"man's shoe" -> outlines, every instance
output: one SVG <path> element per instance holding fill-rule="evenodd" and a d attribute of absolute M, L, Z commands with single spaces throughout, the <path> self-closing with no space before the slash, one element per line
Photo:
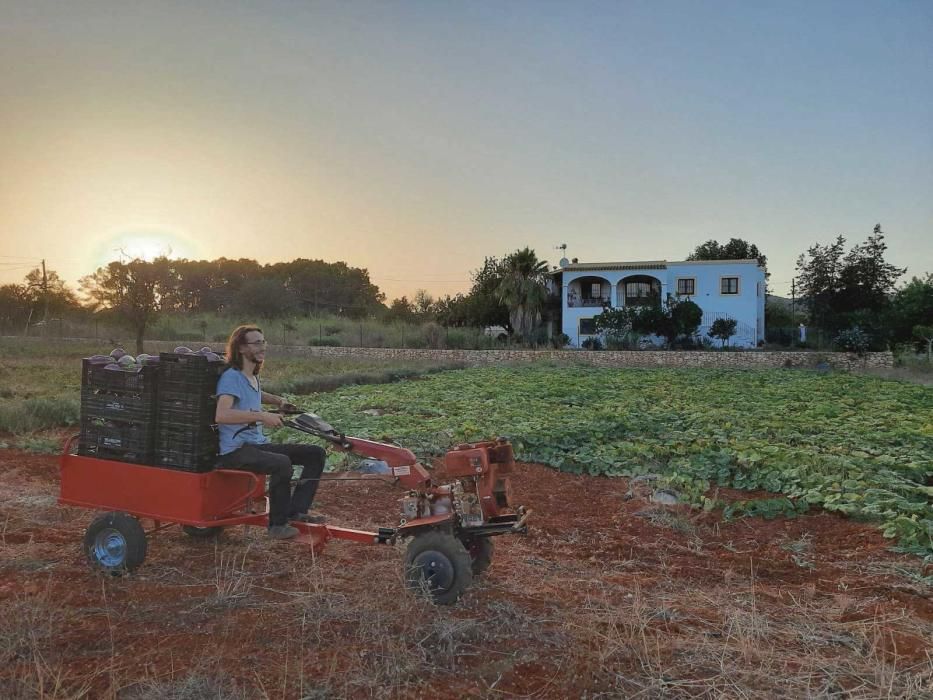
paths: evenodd
<path fill-rule="evenodd" d="M 303 513 L 305 514 L 297 514 L 292 516 L 289 520 L 312 524 L 323 524 L 327 521 L 325 515 Z"/>
<path fill-rule="evenodd" d="M 286 525 L 270 526 L 268 529 L 269 536 L 274 539 L 281 540 L 290 539 L 300 534 L 300 531 L 296 528 L 287 524 Z"/>

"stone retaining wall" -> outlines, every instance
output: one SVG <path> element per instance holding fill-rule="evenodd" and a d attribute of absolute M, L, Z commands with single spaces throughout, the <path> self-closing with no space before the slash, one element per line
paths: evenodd
<path fill-rule="evenodd" d="M 894 360 L 892 352 L 875 352 L 860 356 L 848 353 L 810 351 L 806 352 L 743 351 L 620 351 L 552 350 L 465 350 L 294 346 L 269 345 L 271 352 L 294 356 L 357 357 L 361 358 L 427 361 L 442 363 L 462 363 L 473 366 L 522 362 L 545 362 L 574 363 L 605 367 L 720 367 L 743 368 L 812 367 L 823 363 L 835 369 L 893 368 Z M 147 352 L 170 351 L 181 344 L 197 349 L 203 344 L 199 342 L 146 340 L 145 347 Z M 90 339 L 62 338 L 54 341 L 59 343 L 78 342 L 87 344 Z M 18 338 L 24 342 L 49 342 L 38 338 Z M 216 350 L 222 349 L 221 343 L 209 343 Z M 102 343 L 101 352 L 109 351 Z"/>
<path fill-rule="evenodd" d="M 743 368 L 810 367 L 824 362 L 834 369 L 856 369 L 893 367 L 893 354 L 889 352 L 868 353 L 861 357 L 854 354 L 826 352 L 717 351 L 596 351 L 574 350 L 466 350 L 290 346 L 270 345 L 270 350 L 293 356 L 355 357 L 377 359 L 391 359 L 455 363 L 459 362 L 474 366 L 521 362 L 553 362 L 576 363 L 604 367 L 720 367 Z M 162 341 L 147 341 L 146 348 L 151 350 L 170 351 L 179 344 Z"/>

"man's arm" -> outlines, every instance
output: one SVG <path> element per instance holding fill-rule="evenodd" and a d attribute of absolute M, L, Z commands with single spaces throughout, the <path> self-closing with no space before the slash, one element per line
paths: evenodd
<path fill-rule="evenodd" d="M 275 395 L 262 391 L 261 394 L 261 402 L 264 404 L 271 404 L 277 407 L 281 408 L 287 401 L 282 397 Z"/>
<path fill-rule="evenodd" d="M 280 415 L 268 412 L 246 411 L 233 408 L 234 396 L 223 394 L 217 397 L 217 406 L 214 420 L 219 424 L 244 424 L 260 422 L 265 426 L 271 428 L 281 427 L 282 419 Z"/>

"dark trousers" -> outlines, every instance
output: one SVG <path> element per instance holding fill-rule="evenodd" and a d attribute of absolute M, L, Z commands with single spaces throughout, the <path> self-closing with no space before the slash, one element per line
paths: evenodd
<path fill-rule="evenodd" d="M 308 512 L 315 495 L 326 460 L 326 452 L 322 447 L 311 445 L 281 444 L 266 443 L 259 445 L 245 445 L 218 458 L 218 466 L 222 468 L 237 469 L 270 476 L 268 492 L 269 500 L 269 525 L 274 526 L 287 524 L 289 519 Z M 299 483 L 292 494 L 290 484 L 293 474 L 293 465 L 302 465 L 302 470 Z"/>

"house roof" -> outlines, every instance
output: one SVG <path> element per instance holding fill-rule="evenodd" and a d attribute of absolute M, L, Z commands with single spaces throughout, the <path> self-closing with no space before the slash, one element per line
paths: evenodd
<path fill-rule="evenodd" d="M 690 261 L 637 261 L 617 262 L 573 263 L 553 271 L 554 272 L 595 271 L 666 269 L 670 266 L 695 265 L 713 265 L 726 263 L 733 264 L 751 264 L 758 265 L 758 261 L 754 259 L 745 259 L 741 260 L 712 260 Z"/>

